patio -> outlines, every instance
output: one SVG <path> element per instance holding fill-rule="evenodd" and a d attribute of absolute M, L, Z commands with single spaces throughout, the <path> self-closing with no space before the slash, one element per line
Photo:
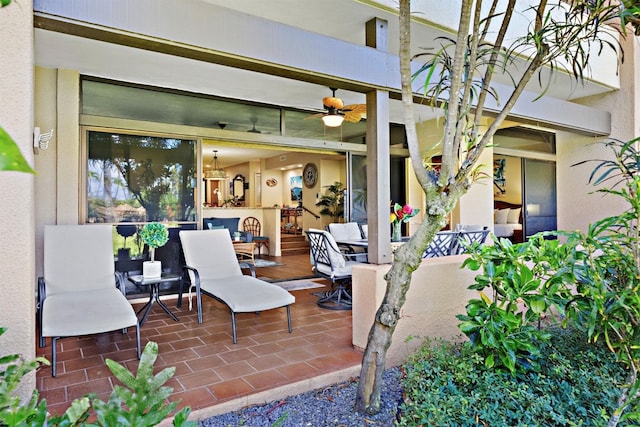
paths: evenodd
<path fill-rule="evenodd" d="M 316 305 L 317 297 L 312 294 L 327 287 L 291 291 L 297 302 L 292 306 L 293 332 L 289 334 L 286 327 L 286 311 L 272 310 L 258 314 L 241 314 L 237 316 L 238 344 L 232 344 L 230 316 L 227 308 L 211 298 L 203 297 L 204 324 L 198 324 L 195 308 L 190 312 L 186 300 L 181 308 L 175 308 L 175 298 L 165 301 L 179 319 L 177 323 L 158 307 L 153 308 L 141 329 L 141 346 L 153 340 L 159 344 L 159 355 L 155 367 L 157 372 L 166 367 L 176 367 L 175 375 L 167 384 L 175 389 L 170 399 L 181 399 L 179 407 L 190 406 L 202 418 L 256 401 L 250 398 L 266 400 L 298 392 L 304 388 L 313 388 L 314 378 L 325 376 L 327 383 L 336 381 L 357 372 L 363 355 L 352 347 L 352 311 L 337 311 L 322 309 Z M 41 367 L 37 373 L 37 387 L 52 413 L 63 413 L 74 399 L 92 391 L 106 401 L 116 381 L 104 363 L 107 357 L 122 363 L 135 372 L 138 361 L 135 354 L 135 334 L 131 329 L 127 335 L 116 332 L 78 338 L 72 337 L 59 340 L 57 377 L 51 377 L 51 367 Z M 51 349 L 49 340 L 45 348 L 37 348 L 37 355 L 50 359 Z M 144 302 L 137 300 L 133 305 L 138 310 Z M 293 256 L 285 261 L 291 268 Z M 306 260 L 308 269 L 308 255 L 302 255 Z"/>

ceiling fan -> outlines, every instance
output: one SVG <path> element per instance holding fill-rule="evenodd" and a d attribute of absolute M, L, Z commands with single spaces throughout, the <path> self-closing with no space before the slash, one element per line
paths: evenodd
<path fill-rule="evenodd" d="M 246 131 L 247 132 L 252 133 L 256 133 L 258 134 L 263 133 L 260 130 L 256 129 L 256 124 L 258 120 L 258 118 L 254 116 L 253 115 L 250 119 L 250 120 L 252 123 L 252 128 Z"/>
<path fill-rule="evenodd" d="M 323 97 L 323 105 L 326 111 L 323 113 L 319 113 L 308 116 L 305 120 L 321 117 L 325 125 L 329 127 L 337 127 L 341 125 L 344 120 L 354 123 L 359 122 L 366 113 L 366 104 L 352 104 L 344 106 L 342 99 L 336 97 L 335 94 L 337 89 L 331 88 L 333 95 L 330 97 Z"/>

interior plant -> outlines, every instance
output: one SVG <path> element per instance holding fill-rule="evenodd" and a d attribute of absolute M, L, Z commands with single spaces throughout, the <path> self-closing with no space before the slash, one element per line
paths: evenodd
<path fill-rule="evenodd" d="M 161 264 L 159 261 L 155 262 L 155 249 L 164 245 L 167 243 L 169 237 L 167 228 L 163 224 L 156 222 L 151 222 L 144 226 L 140 233 L 141 240 L 149 247 L 150 261 L 143 263 L 143 275 L 146 277 L 157 277 L 161 275 Z"/>
<path fill-rule="evenodd" d="M 316 202 L 316 206 L 321 206 L 320 214 L 322 215 L 329 216 L 333 222 L 341 222 L 344 215 L 344 191 L 343 184 L 339 182 L 335 182 L 328 187 L 325 194 L 320 197 L 319 201 Z"/>
<path fill-rule="evenodd" d="M 390 221 L 393 227 L 392 238 L 391 240 L 396 242 L 401 240 L 401 224 L 409 221 L 413 217 L 417 215 L 420 211 L 420 209 L 415 209 L 408 204 L 402 205 L 395 203 L 393 209 L 393 210 L 390 214 Z"/>
<path fill-rule="evenodd" d="M 149 248 L 150 256 L 150 260 L 153 261 L 155 260 L 155 249 L 162 246 L 166 244 L 168 240 L 168 231 L 166 227 L 162 224 L 157 222 L 153 222 L 145 225 L 141 231 L 140 236 L 142 240 Z"/>

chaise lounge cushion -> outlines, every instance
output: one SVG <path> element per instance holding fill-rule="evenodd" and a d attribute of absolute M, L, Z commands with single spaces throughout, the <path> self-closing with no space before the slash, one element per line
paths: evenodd
<path fill-rule="evenodd" d="M 223 277 L 215 279 L 201 279 L 200 283 L 201 289 L 215 296 L 229 306 L 232 311 L 237 313 L 246 312 L 262 311 L 295 303 L 295 297 L 277 285 L 271 284 L 247 275 L 240 276 Z"/>
<path fill-rule="evenodd" d="M 180 233 L 187 264 L 197 269 L 200 281 L 200 289 L 225 302 L 233 312 L 255 312 L 286 306 L 295 303 L 295 297 L 281 287 L 250 276 L 243 275 L 237 260 L 231 241 L 223 238 L 223 230 L 212 230 L 208 231 L 184 231 Z M 195 276 L 190 272 L 191 283 L 195 283 Z"/>
<path fill-rule="evenodd" d="M 42 324 L 42 336 L 48 337 L 67 336 L 77 336 L 93 334 L 111 331 L 129 327 L 137 324 L 137 318 L 129 303 L 117 287 L 113 287 L 93 290 L 80 290 L 73 292 L 52 294 L 47 296 L 43 303 Z"/>

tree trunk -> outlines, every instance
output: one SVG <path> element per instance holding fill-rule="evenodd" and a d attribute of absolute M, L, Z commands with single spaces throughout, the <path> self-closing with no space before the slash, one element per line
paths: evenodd
<path fill-rule="evenodd" d="M 435 234 L 441 229 L 444 222 L 445 214 L 434 217 L 426 217 L 410 240 L 396 250 L 394 254 L 394 262 L 390 270 L 385 277 L 387 284 L 387 288 L 381 305 L 378 309 L 371 329 L 368 336 L 368 341 L 363 357 L 361 373 L 356 396 L 355 411 L 359 413 L 374 414 L 380 412 L 381 395 L 383 382 L 382 377 L 386 367 L 386 353 L 392 342 L 392 337 L 400 317 L 401 309 L 405 302 L 413 271 L 417 269 L 422 260 L 422 255 L 427 245 L 426 242 L 431 242 Z"/>

